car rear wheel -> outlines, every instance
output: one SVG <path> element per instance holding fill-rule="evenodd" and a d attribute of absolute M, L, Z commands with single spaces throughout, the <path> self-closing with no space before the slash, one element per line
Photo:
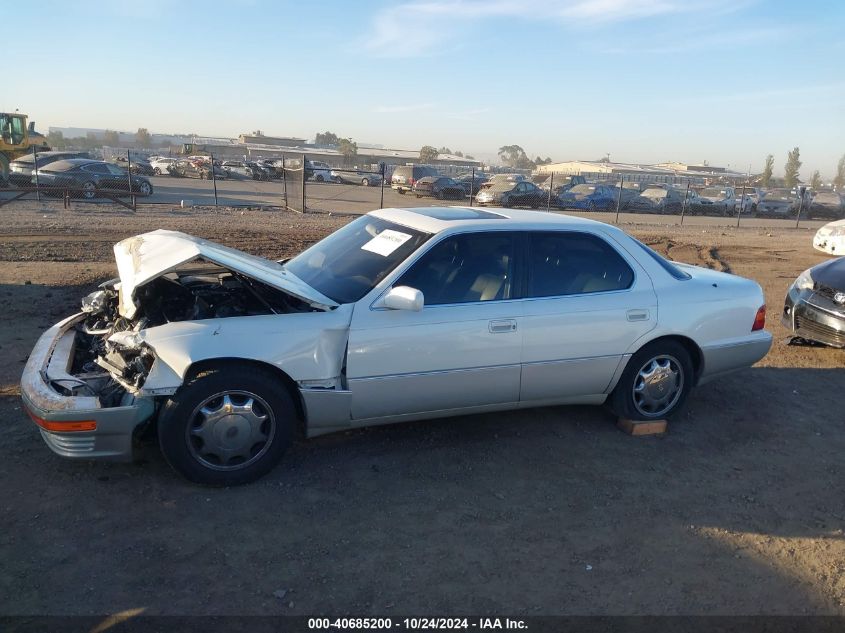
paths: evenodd
<path fill-rule="evenodd" d="M 154 175 L 158 176 L 161 175 L 161 170 L 158 166 L 153 169 Z"/>
<path fill-rule="evenodd" d="M 86 199 L 93 199 L 96 195 L 96 184 L 90 181 L 86 181 L 81 187 L 82 191 L 82 196 Z"/>
<path fill-rule="evenodd" d="M 503 196 L 500 202 L 502 207 L 509 207 L 511 201 L 509 197 L 507 196 Z"/>
<path fill-rule="evenodd" d="M 315 181 L 320 183 L 324 182 L 324 178 L 322 175 L 318 175 L 315 177 Z"/>
<path fill-rule="evenodd" d="M 269 472 L 279 461 L 292 441 L 297 416 L 293 401 L 279 379 L 267 370 L 244 364 L 205 371 L 192 378 L 167 400 L 159 417 L 158 432 L 161 450 L 170 465 L 189 480 L 206 485 L 227 486 L 249 483 Z"/>
<path fill-rule="evenodd" d="M 628 363 L 616 387 L 608 400 L 610 407 L 618 416 L 633 420 L 657 420 L 669 417 L 683 405 L 691 389 L 694 378 L 693 366 L 689 354 L 682 344 L 672 340 L 652 342 L 639 350 Z"/>
<path fill-rule="evenodd" d="M 365 178 L 361 180 L 361 185 L 367 187 L 365 186 L 369 186 L 369 180 L 366 178 Z"/>

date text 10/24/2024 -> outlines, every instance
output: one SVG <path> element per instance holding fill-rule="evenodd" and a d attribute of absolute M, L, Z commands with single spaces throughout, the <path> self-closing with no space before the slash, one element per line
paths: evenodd
<path fill-rule="evenodd" d="M 313 630 L 387 630 L 391 629 L 410 630 L 447 630 L 451 629 L 478 630 L 524 630 L 528 628 L 524 620 L 516 619 L 491 617 L 473 618 L 458 618 L 424 617 L 404 618 L 396 620 L 389 618 L 350 618 L 308 618 L 308 629 Z"/>

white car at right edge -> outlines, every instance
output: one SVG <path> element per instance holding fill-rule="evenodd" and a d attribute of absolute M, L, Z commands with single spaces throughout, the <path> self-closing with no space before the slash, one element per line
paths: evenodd
<path fill-rule="evenodd" d="M 566 215 L 502 209 L 420 207 L 378 210 L 356 219 L 287 262 L 273 262 L 182 233 L 159 230 L 123 240 L 114 247 L 119 276 L 85 298 L 80 312 L 51 327 L 37 342 L 24 371 L 21 386 L 24 405 L 50 448 L 63 457 L 131 459 L 133 434 L 146 427 L 156 430 L 166 460 L 189 480 L 212 485 L 246 484 L 271 470 L 298 432 L 308 437 L 352 428 L 455 415 L 564 404 L 606 404 L 622 418 L 658 420 L 677 412 L 694 386 L 755 363 L 767 354 L 773 338 L 765 329 L 764 293 L 756 282 L 730 274 L 669 261 L 614 226 Z"/>
<path fill-rule="evenodd" d="M 845 219 L 831 222 L 821 227 L 816 233 L 813 240 L 813 244 L 814 248 L 830 255 L 840 256 L 845 255 Z"/>

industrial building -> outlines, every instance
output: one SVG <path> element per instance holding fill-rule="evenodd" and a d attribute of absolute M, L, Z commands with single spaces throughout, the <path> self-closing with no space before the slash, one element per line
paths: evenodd
<path fill-rule="evenodd" d="M 747 179 L 747 174 L 732 171 L 724 167 L 717 167 L 706 165 L 691 165 L 675 162 L 668 162 L 651 165 L 608 162 L 604 161 L 579 161 L 575 160 L 538 166 L 536 170 L 542 173 L 566 175 L 581 175 L 590 180 L 604 180 L 617 181 L 621 178 L 628 182 L 675 184 L 684 185 L 688 183 L 703 185 L 715 181 L 741 182 Z"/>

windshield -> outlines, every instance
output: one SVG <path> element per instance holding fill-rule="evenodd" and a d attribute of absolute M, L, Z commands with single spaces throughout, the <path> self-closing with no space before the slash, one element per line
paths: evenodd
<path fill-rule="evenodd" d="M 765 194 L 765 198 L 769 199 L 790 200 L 798 197 L 789 190 L 785 189 L 775 189 Z"/>
<path fill-rule="evenodd" d="M 392 270 L 425 242 L 431 235 L 365 214 L 306 250 L 285 264 L 285 269 L 319 292 L 338 303 L 350 303 L 359 300 L 387 276 Z"/>
<path fill-rule="evenodd" d="M 588 194 L 592 193 L 595 189 L 595 185 L 590 185 L 580 184 L 582 185 L 577 185 L 571 188 L 570 192 L 574 194 Z"/>
<path fill-rule="evenodd" d="M 644 190 L 641 195 L 644 197 L 659 198 L 663 198 L 669 195 L 667 190 L 658 188 Z"/>
<path fill-rule="evenodd" d="M 721 198 L 725 197 L 725 190 L 714 188 L 706 188 L 700 192 L 701 197 L 716 198 Z"/>

